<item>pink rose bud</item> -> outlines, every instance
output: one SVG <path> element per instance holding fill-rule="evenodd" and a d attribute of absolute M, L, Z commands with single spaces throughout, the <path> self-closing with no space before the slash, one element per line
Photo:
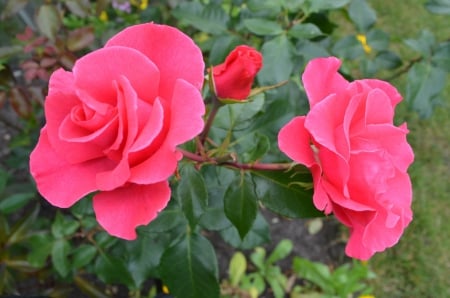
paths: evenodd
<path fill-rule="evenodd" d="M 41 132 L 39 140 L 30 157 L 30 171 L 35 180 L 40 194 L 53 205 L 63 208 L 71 206 L 88 194 L 93 193 L 93 207 L 98 221 L 105 230 L 112 235 L 126 239 L 136 239 L 135 228 L 140 225 L 147 225 L 167 204 L 171 195 L 168 179 L 173 174 L 182 155 L 175 147 L 193 138 L 202 131 L 204 124 L 202 117 L 205 109 L 200 91 L 204 78 L 204 64 L 201 51 L 187 35 L 172 27 L 149 23 L 129 27 L 111 38 L 104 47 L 88 54 L 76 61 L 72 71 L 58 70 L 53 73 L 49 82 L 49 92 L 45 102 L 46 123 Z"/>
<path fill-rule="evenodd" d="M 260 52 L 249 46 L 244 45 L 240 45 L 233 50 L 227 57 L 224 63 L 213 67 L 213 76 L 216 96 L 223 99 L 228 98 L 242 100 L 246 99 L 249 96 L 254 79 L 256 75 L 261 68 L 263 58 Z"/>
<path fill-rule="evenodd" d="M 306 67 L 302 79 L 310 104 L 310 112 L 305 116 L 295 117 L 279 131 L 278 140 L 280 150 L 295 161 L 308 167 L 312 173 L 314 185 L 313 201 L 316 207 L 328 214 L 333 213 L 350 231 L 350 238 L 345 250 L 349 256 L 364 260 L 369 259 L 372 255 L 396 244 L 412 219 L 411 203 L 412 199 L 412 187 L 407 170 L 414 158 L 413 152 L 406 138 L 408 131 L 405 123 L 397 127 L 393 123 L 395 106 L 403 99 L 393 86 L 386 82 L 373 79 L 357 80 L 353 82 L 346 81 L 338 72 L 341 63 L 336 57 L 313 59 Z"/>

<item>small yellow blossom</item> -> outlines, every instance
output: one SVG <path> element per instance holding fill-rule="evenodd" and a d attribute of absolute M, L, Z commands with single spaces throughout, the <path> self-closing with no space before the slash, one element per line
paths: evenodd
<path fill-rule="evenodd" d="M 372 49 L 370 49 L 372 48 L 368 45 L 366 36 L 363 34 L 357 34 L 356 37 L 357 39 L 361 44 L 362 45 L 365 52 L 365 53 L 370 54 Z"/>
<path fill-rule="evenodd" d="M 104 22 L 107 22 L 108 20 L 108 15 L 106 11 L 102 11 L 99 16 L 99 19 Z"/>
<path fill-rule="evenodd" d="M 162 292 L 165 294 L 169 294 L 169 290 L 167 286 L 165 285 L 163 285 L 162 288 Z"/>
<path fill-rule="evenodd" d="M 375 296 L 373 295 L 361 295 L 357 298 L 375 298 Z"/>
<path fill-rule="evenodd" d="M 148 0 L 131 0 L 130 3 L 135 6 L 136 6 L 141 10 L 145 10 L 148 6 Z"/>

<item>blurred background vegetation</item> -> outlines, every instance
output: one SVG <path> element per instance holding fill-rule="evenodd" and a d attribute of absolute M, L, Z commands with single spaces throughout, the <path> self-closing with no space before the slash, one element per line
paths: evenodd
<path fill-rule="evenodd" d="M 367 266 L 375 273 L 376 279 L 357 263 L 353 271 L 345 269 L 338 271 L 336 279 L 364 281 L 364 286 L 353 293 L 356 298 L 364 288 L 378 297 L 450 297 L 450 228 L 446 221 L 450 216 L 450 86 L 448 76 L 450 69 L 450 4 L 449 0 L 369 1 L 357 0 L 349 1 L 303 0 L 291 1 L 179 1 L 105 1 L 71 0 L 63 1 L 14 1 L 0 0 L 0 187 L 0 294 L 14 294 L 38 287 L 42 294 L 56 297 L 83 294 L 93 297 L 145 295 L 142 287 L 145 278 L 158 276 L 154 259 L 148 261 L 145 273 L 135 264 L 141 260 L 134 256 L 143 251 L 136 245 L 123 245 L 98 230 L 90 208 L 85 204 L 75 206 L 70 212 L 57 212 L 42 202 L 27 174 L 28 155 L 35 142 L 42 123 L 42 104 L 46 94 L 49 75 L 58 67 L 71 68 L 76 58 L 103 45 L 109 37 L 128 25 L 151 21 L 177 26 L 192 37 L 203 50 L 207 64 L 219 64 L 236 43 L 248 43 L 263 51 L 267 68 L 258 78 L 258 84 L 271 84 L 290 77 L 290 85 L 270 97 L 298 95 L 299 75 L 308 60 L 319 55 L 335 55 L 344 60 L 343 72 L 350 79 L 373 77 L 388 80 L 397 87 L 406 99 L 398 108 L 397 123 L 408 121 L 409 136 L 416 158 L 410 170 L 414 191 L 413 207 L 414 219 L 397 246 L 375 256 Z M 294 263 L 292 269 L 303 277 L 309 276 L 317 296 L 305 296 L 292 290 L 289 297 L 342 296 L 344 292 L 327 291 L 311 274 L 318 266 L 305 261 L 295 261 L 311 271 L 301 273 Z M 231 276 L 225 288 L 234 282 L 246 291 L 232 295 L 249 295 L 242 281 L 234 281 Z M 145 294 L 152 298 L 157 290 L 162 291 L 157 281 Z M 262 268 L 276 268 L 272 262 L 263 262 Z M 286 254 L 275 254 L 274 260 L 281 260 Z M 305 111 L 306 106 L 300 106 L 294 112 Z M 69 288 L 74 283 L 81 293 Z M 129 256 L 126 260 L 116 257 L 122 254 Z M 268 279 L 268 287 L 277 286 Z M 261 252 L 253 251 L 254 259 Z M 119 290 L 111 285 L 122 284 Z"/>

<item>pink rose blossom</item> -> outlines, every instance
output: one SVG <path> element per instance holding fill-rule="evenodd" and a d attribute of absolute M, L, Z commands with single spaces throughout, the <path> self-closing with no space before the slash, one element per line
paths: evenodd
<path fill-rule="evenodd" d="M 135 227 L 149 223 L 168 203 L 171 193 L 167 179 L 173 174 L 182 155 L 175 147 L 197 136 L 203 129 L 204 104 L 200 92 L 204 78 L 204 64 L 201 51 L 187 35 L 172 27 L 150 23 L 129 27 L 111 38 L 104 47 L 82 57 L 75 64 L 72 71 L 58 70 L 52 74 L 49 84 L 49 92 L 45 102 L 46 125 L 41 131 L 39 141 L 30 158 L 31 173 L 36 181 L 39 192 L 53 205 L 63 208 L 69 207 L 88 194 L 94 192 L 93 205 L 98 221 L 110 235 L 133 240 L 136 236 Z"/>
<path fill-rule="evenodd" d="M 412 196 L 412 188 L 407 170 L 414 157 L 413 152 L 406 139 L 408 131 L 406 125 L 393 126 L 394 107 L 403 99 L 396 89 L 386 82 L 373 79 L 367 79 L 348 82 L 337 72 L 341 63 L 336 57 L 314 59 L 308 64 L 302 78 L 311 108 L 306 116 L 294 117 L 279 133 L 278 140 L 280 149 L 293 160 L 306 166 L 311 170 L 314 183 L 314 193 L 313 200 L 316 207 L 328 214 L 332 212 L 345 225 L 350 228 L 350 238 L 345 250 L 349 256 L 364 260 L 369 259 L 372 255 L 396 244 L 412 218 L 411 204 Z"/>

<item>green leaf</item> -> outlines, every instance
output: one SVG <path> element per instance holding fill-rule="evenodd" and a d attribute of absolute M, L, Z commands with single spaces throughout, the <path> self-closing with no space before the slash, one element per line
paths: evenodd
<path fill-rule="evenodd" d="M 215 34 L 223 34 L 227 29 L 227 25 L 229 18 L 227 13 L 220 6 L 211 4 L 204 6 L 197 2 L 181 2 L 172 12 L 173 15 L 182 22 L 185 22 L 200 30 L 204 32 Z"/>
<path fill-rule="evenodd" d="M 165 252 L 162 257 L 160 270 L 163 281 L 168 286 L 169 290 L 175 297 L 192 298 L 212 298 L 219 297 L 219 290 L 217 262 L 214 249 L 208 240 L 199 234 L 187 234 Z"/>
<path fill-rule="evenodd" d="M 264 66 L 258 74 L 257 77 L 260 85 L 271 85 L 288 80 L 293 70 L 293 46 L 288 40 L 286 35 L 280 35 L 264 43 L 261 49 L 263 56 Z"/>
<path fill-rule="evenodd" d="M 293 269 L 297 276 L 302 279 L 306 279 L 318 286 L 326 293 L 330 294 L 334 294 L 334 290 L 333 285 L 331 282 L 331 274 L 329 268 L 325 265 L 321 263 L 312 262 L 308 260 L 298 257 L 294 257 L 293 264 Z"/>
<path fill-rule="evenodd" d="M 21 208 L 27 204 L 31 199 L 35 197 L 36 194 L 33 192 L 27 192 L 23 193 L 16 193 L 9 196 L 0 200 L 0 213 L 7 214 L 9 214 Z"/>
<path fill-rule="evenodd" d="M 429 0 L 425 5 L 426 8 L 431 12 L 437 14 L 450 14 L 450 0 Z"/>
<path fill-rule="evenodd" d="M 199 224 L 204 228 L 208 230 L 211 230 L 216 231 L 224 229 L 232 225 L 226 216 L 223 207 L 216 207 L 212 208 L 207 208 L 205 212 L 200 219 L 200 220 Z"/>
<path fill-rule="evenodd" d="M 367 33 L 366 38 L 367 36 L 367 42 L 371 49 L 378 51 L 382 51 L 387 50 L 389 45 L 390 39 L 389 34 L 384 31 L 377 29 L 372 29 Z"/>
<path fill-rule="evenodd" d="M 391 51 L 385 50 L 387 51 L 380 51 L 377 55 L 374 60 L 376 60 L 374 62 L 379 68 L 391 70 L 396 68 L 402 65 L 402 61 L 400 57 L 398 55 Z"/>
<path fill-rule="evenodd" d="M 427 30 L 422 30 L 418 38 L 416 39 L 407 39 L 406 38 L 405 43 L 413 49 L 418 52 L 425 57 L 430 57 L 432 53 L 435 42 L 436 42 L 433 33 Z"/>
<path fill-rule="evenodd" d="M 80 223 L 76 220 L 72 218 L 63 216 L 61 212 L 58 211 L 56 215 L 53 223 L 51 228 L 52 234 L 55 238 L 61 238 L 67 236 L 73 235 L 78 229 L 80 227 Z"/>
<path fill-rule="evenodd" d="M 269 226 L 264 217 L 258 212 L 255 220 L 251 229 L 242 240 L 237 229 L 233 225 L 219 232 L 224 240 L 225 241 L 234 247 L 242 249 L 250 249 L 255 247 L 259 245 L 262 245 L 270 241 L 270 233 Z"/>
<path fill-rule="evenodd" d="M 53 265 L 53 266 L 59 274 L 63 277 L 67 277 L 70 272 L 71 269 L 68 257 L 70 250 L 71 249 L 70 244 L 67 240 L 63 239 L 58 239 L 53 243 L 51 251 L 51 258 Z"/>
<path fill-rule="evenodd" d="M 37 15 L 36 22 L 40 32 L 45 36 L 51 40 L 55 40 L 58 31 L 62 24 L 58 9 L 54 6 L 50 4 L 45 4 L 39 7 Z"/>
<path fill-rule="evenodd" d="M 9 176 L 8 172 L 0 168 L 0 193 L 1 195 L 4 191 L 6 187 Z"/>
<path fill-rule="evenodd" d="M 373 26 L 377 19 L 376 13 L 368 4 L 365 0 L 353 0 L 348 8 L 349 16 L 360 32 L 366 32 L 369 28 Z"/>
<path fill-rule="evenodd" d="M 159 275 L 157 271 L 162 255 L 168 248 L 173 239 L 171 235 L 166 233 L 162 234 L 158 233 L 159 234 L 147 235 L 140 235 L 136 240 L 125 243 L 126 251 L 129 257 L 126 264 L 129 271 L 134 281 L 135 287 L 137 289 L 141 288 L 144 282 L 152 276 L 154 277 Z"/>
<path fill-rule="evenodd" d="M 31 266 L 38 267 L 36 268 L 41 268 L 45 266 L 47 258 L 50 254 L 52 247 L 52 240 L 51 236 L 47 233 L 38 233 L 40 234 L 35 234 L 31 236 L 28 240 L 28 246 L 30 250 L 27 255 L 27 260 Z"/>
<path fill-rule="evenodd" d="M 331 10 L 335 9 L 340 8 L 346 5 L 351 1 L 349 0 L 308 0 L 306 1 L 305 2 L 306 6 L 305 7 L 305 13 L 308 15 L 312 13 L 317 12 L 324 10 Z"/>
<path fill-rule="evenodd" d="M 433 65 L 442 69 L 448 72 L 450 72 L 450 41 L 440 43 L 434 51 L 432 58 L 432 63 Z"/>
<path fill-rule="evenodd" d="M 225 61 L 225 59 L 230 52 L 237 46 L 243 43 L 236 36 L 230 35 L 220 35 L 215 39 L 210 51 L 208 58 L 208 65 L 217 65 Z"/>
<path fill-rule="evenodd" d="M 319 28 L 315 25 L 311 23 L 298 23 L 300 24 L 296 24 L 289 29 L 288 34 L 290 37 L 294 37 L 300 39 L 310 39 L 323 35 L 323 34 Z"/>
<path fill-rule="evenodd" d="M 267 19 L 254 18 L 250 18 L 248 19 L 244 19 L 243 23 L 246 28 L 251 32 L 258 35 L 264 35 L 262 36 L 271 35 L 276 35 L 280 34 L 284 31 L 280 24 L 276 22 L 267 20 Z"/>
<path fill-rule="evenodd" d="M 353 60 L 359 57 L 364 55 L 364 51 L 362 46 L 361 44 L 354 35 L 350 35 L 339 40 L 333 45 L 332 50 L 333 54 L 341 58 Z"/>
<path fill-rule="evenodd" d="M 241 156 L 244 163 L 251 163 L 259 160 L 269 151 L 270 147 L 270 141 L 268 137 L 258 132 L 255 132 L 250 135 L 243 138 L 245 140 L 238 142 L 239 146 L 242 152 Z"/>
<path fill-rule="evenodd" d="M 235 252 L 231 259 L 228 272 L 230 280 L 230 284 L 233 286 L 237 286 L 239 283 L 242 277 L 245 273 L 247 266 L 247 262 L 245 257 L 243 253 L 239 252 Z"/>
<path fill-rule="evenodd" d="M 97 249 L 95 246 L 88 244 L 82 244 L 74 250 L 73 255 L 73 267 L 78 269 L 83 267 L 90 263 L 93 260 L 97 253 Z"/>
<path fill-rule="evenodd" d="M 235 181 L 231 183 L 225 194 L 224 203 L 224 209 L 227 217 L 237 229 L 241 238 L 244 239 L 244 238 L 251 228 L 256 217 L 257 211 L 257 203 L 254 190 L 254 185 L 248 174 L 241 179 L 239 176 Z"/>
<path fill-rule="evenodd" d="M 293 248 L 293 244 L 291 240 L 287 239 L 282 239 L 277 245 L 267 259 L 266 263 L 268 264 L 272 264 L 285 258 L 291 253 Z"/>
<path fill-rule="evenodd" d="M 296 169 L 292 169 L 284 172 L 276 171 L 252 171 L 252 173 L 256 187 L 258 197 L 265 206 L 275 212 L 287 217 L 294 218 L 299 218 L 323 216 L 323 213 L 317 210 L 314 206 L 312 199 L 313 191 L 300 185 L 300 183 L 311 183 L 311 175 L 307 172 L 300 172 Z"/>
<path fill-rule="evenodd" d="M 148 233 L 164 233 L 169 231 L 179 226 L 186 226 L 187 222 L 185 217 L 180 209 L 166 209 L 158 214 L 157 218 L 150 223 L 147 227 L 143 227 L 142 230 L 144 230 Z"/>
<path fill-rule="evenodd" d="M 95 268 L 95 272 L 98 277 L 104 282 L 110 284 L 119 283 L 128 286 L 130 289 L 135 287 L 134 281 L 130 273 L 127 268 L 124 260 L 115 256 L 109 255 L 102 253 L 100 257 L 96 258 Z"/>
<path fill-rule="evenodd" d="M 30 231 L 36 220 L 39 213 L 39 205 L 36 205 L 36 206 L 32 211 L 27 214 L 19 221 L 13 226 L 7 240 L 6 241 L 6 245 L 9 245 L 20 242 L 30 236 Z"/>
<path fill-rule="evenodd" d="M 177 194 L 182 206 L 182 209 L 189 223 L 192 228 L 196 226 L 199 219 L 204 212 L 208 204 L 208 196 L 205 184 L 203 178 L 197 170 L 192 166 L 188 165 L 182 169 L 180 174 L 181 180 L 177 188 Z"/>
<path fill-rule="evenodd" d="M 245 3 L 249 10 L 254 13 L 259 15 L 270 16 L 275 16 L 279 13 L 281 12 L 283 1 L 279 0 L 249 0 Z"/>
<path fill-rule="evenodd" d="M 445 86 L 447 75 L 445 71 L 430 64 L 423 62 L 414 65 L 408 72 L 407 80 L 406 97 L 410 107 L 419 114 L 420 117 L 425 118 L 431 116 L 433 109 L 440 101 L 439 96 Z"/>

